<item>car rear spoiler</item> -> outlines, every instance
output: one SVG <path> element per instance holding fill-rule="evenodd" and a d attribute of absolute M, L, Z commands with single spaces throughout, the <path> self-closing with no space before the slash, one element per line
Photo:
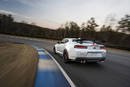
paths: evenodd
<path fill-rule="evenodd" d="M 77 42 L 81 44 L 83 44 L 81 43 L 85 40 L 88 40 L 93 42 L 93 45 L 95 43 L 104 45 L 105 41 L 94 40 L 84 39 L 75 39 L 77 40 L 72 40 Z"/>

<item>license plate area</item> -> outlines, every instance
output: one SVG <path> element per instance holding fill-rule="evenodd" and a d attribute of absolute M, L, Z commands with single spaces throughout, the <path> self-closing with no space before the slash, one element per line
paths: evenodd
<path fill-rule="evenodd" d="M 89 46 L 88 49 L 92 50 L 96 50 L 99 49 L 99 46 Z"/>
<path fill-rule="evenodd" d="M 92 52 L 91 53 L 87 53 L 87 57 L 102 57 L 102 53 Z"/>

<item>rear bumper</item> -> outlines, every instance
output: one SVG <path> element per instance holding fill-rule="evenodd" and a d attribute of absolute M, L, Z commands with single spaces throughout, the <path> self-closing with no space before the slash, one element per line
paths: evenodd
<path fill-rule="evenodd" d="M 106 58 L 104 57 L 92 58 L 87 58 L 89 57 L 86 58 L 82 57 L 78 57 L 74 60 L 77 61 L 81 62 L 79 61 L 84 60 L 88 62 L 98 62 L 105 61 Z"/>
<path fill-rule="evenodd" d="M 106 50 L 82 50 L 84 49 L 80 50 L 82 49 L 79 49 L 71 51 L 69 53 L 69 59 L 75 61 L 79 61 L 84 60 L 89 62 L 93 62 L 104 61 L 106 57 Z"/>

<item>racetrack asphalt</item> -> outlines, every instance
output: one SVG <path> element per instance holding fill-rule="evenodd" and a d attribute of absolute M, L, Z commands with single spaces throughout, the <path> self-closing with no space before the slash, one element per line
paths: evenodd
<path fill-rule="evenodd" d="M 107 57 L 105 62 L 97 63 L 89 63 L 83 64 L 72 62 L 68 64 L 64 64 L 63 61 L 62 57 L 58 55 L 54 54 L 53 50 L 52 49 L 55 43 L 53 42 L 46 41 L 40 40 L 36 40 L 30 39 L 32 40 L 27 39 L 17 38 L 12 37 L 0 36 L 0 39 L 3 40 L 3 39 L 6 40 L 18 42 L 26 43 L 30 45 L 37 46 L 37 47 L 46 49 L 57 61 L 67 73 L 68 75 L 77 87 L 130 87 L 130 54 L 116 52 L 108 50 Z"/>

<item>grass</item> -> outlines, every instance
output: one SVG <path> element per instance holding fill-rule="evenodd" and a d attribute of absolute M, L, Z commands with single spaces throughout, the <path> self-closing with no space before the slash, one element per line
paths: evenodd
<path fill-rule="evenodd" d="M 130 51 L 118 49 L 112 48 L 105 48 L 108 50 L 121 53 L 125 53 L 130 54 Z"/>

